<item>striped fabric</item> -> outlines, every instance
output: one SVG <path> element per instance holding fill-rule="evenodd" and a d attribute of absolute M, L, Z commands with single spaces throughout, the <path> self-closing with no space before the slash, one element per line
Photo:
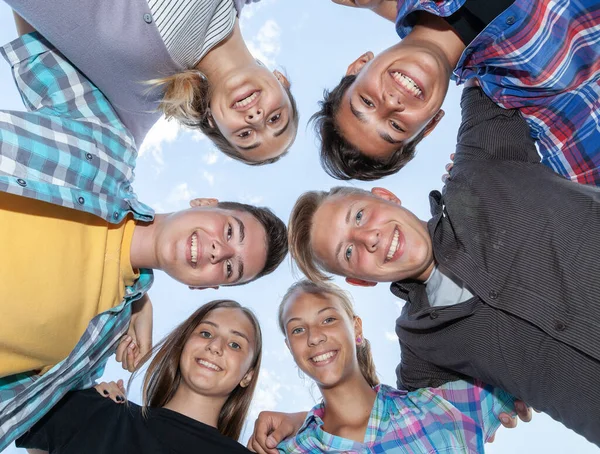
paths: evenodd
<path fill-rule="evenodd" d="M 207 52 L 224 39 L 232 32 L 236 17 L 236 11 L 232 0 L 148 0 L 148 4 L 160 34 L 166 46 L 174 61 L 187 68 L 193 68 Z"/>
<path fill-rule="evenodd" d="M 600 294 L 600 188 L 576 184 L 558 176 L 540 163 L 528 126 L 517 110 L 505 110 L 495 104 L 480 89 L 465 89 L 462 101 L 463 118 L 459 133 L 454 165 L 443 195 L 434 190 L 430 196 L 433 217 L 428 223 L 435 259 L 466 285 L 476 296 L 460 304 L 442 307 L 430 307 L 424 283 L 402 280 L 391 285 L 392 293 L 408 302 L 395 325 L 402 349 L 401 363 L 397 369 L 398 387 L 409 389 L 440 385 L 446 381 L 471 376 L 504 390 L 566 425 L 600 446 L 600 420 L 597 416 L 600 405 L 600 306 L 597 299 Z"/>
<path fill-rule="evenodd" d="M 12 67 L 13 75 L 28 112 L 0 111 L 0 190 L 92 213 L 112 223 L 120 223 L 130 212 L 137 220 L 150 221 L 154 210 L 139 202 L 131 186 L 137 154 L 133 139 L 124 127 L 101 92 L 80 73 L 37 32 L 24 36 L 0 48 L 0 52 Z"/>
<path fill-rule="evenodd" d="M 34 33 L 22 37 L 0 49 L 12 66 L 17 84 L 30 113 L 0 112 L 0 190 L 94 213 L 112 222 L 120 222 L 130 211 L 137 219 L 150 220 L 154 217 L 152 210 L 139 202 L 129 187 L 136 155 L 132 140 L 100 92 L 80 74 L 38 34 Z M 70 390 L 89 387 L 102 373 L 107 359 L 113 354 L 119 339 L 128 328 L 132 302 L 140 298 L 149 288 L 153 279 L 151 270 L 140 270 L 141 275 L 134 285 L 126 289 L 126 296 L 122 304 L 95 317 L 70 355 L 41 377 L 29 373 L 0 378 L 0 451 L 26 431 Z"/>
<path fill-rule="evenodd" d="M 279 453 L 321 453 L 325 452 L 354 454 L 377 453 L 399 454 L 404 453 L 424 454 L 428 453 L 467 454 L 484 453 L 484 444 L 495 432 L 500 424 L 498 417 L 501 412 L 514 413 L 513 398 L 503 391 L 478 383 L 473 384 L 463 381 L 455 381 L 438 388 L 424 388 L 411 392 L 401 391 L 385 385 L 376 385 L 377 396 L 369 420 L 363 443 L 332 435 L 322 430 L 325 407 L 323 403 L 316 406 L 309 412 L 303 425 L 295 437 L 284 441 L 278 447 Z"/>
<path fill-rule="evenodd" d="M 488 25 L 464 51 L 454 71 L 454 77 L 458 84 L 474 77 L 479 79 L 486 94 L 504 109 L 518 108 L 530 125 L 532 138 L 536 139 L 543 164 L 569 179 L 585 184 L 600 185 L 600 0 L 516 0 L 513 4 Z M 414 24 L 414 11 L 423 10 L 442 17 L 449 16 L 463 5 L 466 0 L 399 0 L 396 30 L 401 37 L 406 36 Z"/>

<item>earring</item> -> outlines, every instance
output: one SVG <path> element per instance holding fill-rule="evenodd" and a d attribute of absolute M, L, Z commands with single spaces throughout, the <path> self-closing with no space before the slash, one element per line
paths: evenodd
<path fill-rule="evenodd" d="M 357 336 L 356 341 L 357 345 L 361 345 L 362 343 L 362 338 L 359 334 L 359 336 Z"/>

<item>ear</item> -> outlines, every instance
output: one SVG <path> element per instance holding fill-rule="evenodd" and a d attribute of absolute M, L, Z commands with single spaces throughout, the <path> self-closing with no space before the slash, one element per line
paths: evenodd
<path fill-rule="evenodd" d="M 364 54 L 359 57 L 359 58 L 349 65 L 345 76 L 353 75 L 357 75 L 365 65 L 369 62 L 374 58 L 374 54 L 370 51 L 369 51 Z"/>
<path fill-rule="evenodd" d="M 242 388 L 246 388 L 251 382 L 254 374 L 254 370 L 249 370 L 243 378 L 240 383 L 240 385 Z"/>
<path fill-rule="evenodd" d="M 212 198 L 195 198 L 197 199 L 193 199 L 188 203 L 190 203 L 190 207 L 191 207 L 214 206 L 219 203 L 218 199 Z"/>
<path fill-rule="evenodd" d="M 427 137 L 435 128 L 441 120 L 444 117 L 445 113 L 441 108 L 436 114 L 430 121 L 426 126 L 424 129 L 424 136 L 422 137 Z"/>
<path fill-rule="evenodd" d="M 377 285 L 377 282 L 362 280 L 363 279 L 352 278 L 346 277 L 345 279 L 348 284 L 356 286 L 367 287 L 373 287 Z"/>
<path fill-rule="evenodd" d="M 401 205 L 401 201 L 395 194 L 388 190 L 384 188 L 379 187 L 376 187 L 372 188 L 371 193 L 377 197 L 378 197 L 396 204 Z"/>
<path fill-rule="evenodd" d="M 199 290 L 212 289 L 216 290 L 219 289 L 219 286 L 206 287 L 194 286 L 188 286 L 190 290 Z"/>
<path fill-rule="evenodd" d="M 279 71 L 274 69 L 273 73 L 277 79 L 285 88 L 289 89 L 291 85 L 291 84 L 284 74 L 283 76 L 283 74 Z"/>
<path fill-rule="evenodd" d="M 354 322 L 354 328 L 355 340 L 358 336 L 363 337 L 362 323 L 362 319 L 360 317 L 356 316 L 355 315 Z"/>

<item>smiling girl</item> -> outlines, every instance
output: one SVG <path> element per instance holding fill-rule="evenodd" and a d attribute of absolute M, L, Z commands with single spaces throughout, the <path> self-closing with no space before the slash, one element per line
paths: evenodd
<path fill-rule="evenodd" d="M 285 295 L 279 309 L 279 324 L 296 364 L 307 375 L 315 381 L 324 399 L 309 412 L 302 426 L 295 436 L 279 444 L 278 449 L 282 453 L 359 452 L 433 452 L 476 453 L 483 452 L 484 443 L 491 438 L 500 424 L 499 413 L 513 410 L 513 398 L 503 391 L 475 382 L 456 381 L 437 388 L 428 388 L 409 393 L 378 383 L 368 341 L 363 336 L 361 319 L 355 314 L 348 296 L 337 286 L 301 281 L 292 286 Z"/>
<path fill-rule="evenodd" d="M 242 453 L 249 452 L 237 442 L 253 396 L 261 363 L 262 336 L 258 322 L 252 312 L 233 301 L 217 300 L 204 305 L 173 331 L 154 349 L 154 356 L 144 377 L 142 394 L 143 406 L 132 403 L 119 405 L 92 389 L 70 393 L 25 435 L 17 441 L 17 446 L 65 454 L 102 454 L 215 452 Z"/>

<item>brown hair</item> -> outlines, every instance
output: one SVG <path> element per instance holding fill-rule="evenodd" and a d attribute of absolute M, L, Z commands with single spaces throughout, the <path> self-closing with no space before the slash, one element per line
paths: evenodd
<path fill-rule="evenodd" d="M 332 296 L 338 299 L 349 318 L 353 321 L 357 317 L 350 298 L 347 293 L 337 286 L 329 283 L 317 283 L 307 280 L 302 280 L 295 283 L 288 289 L 279 306 L 278 313 L 278 320 L 280 329 L 285 336 L 286 334 L 283 317 L 283 313 L 286 303 L 296 291 L 322 297 Z M 356 346 L 357 358 L 360 370 L 365 379 L 371 387 L 378 385 L 379 383 L 369 341 L 363 336 L 362 342 Z"/>
<path fill-rule="evenodd" d="M 288 224 L 288 237 L 289 249 L 292 257 L 300 269 L 306 276 L 309 280 L 323 282 L 332 278 L 323 272 L 324 268 L 315 255 L 310 244 L 314 215 L 318 209 L 327 198 L 337 195 L 346 195 L 356 193 L 372 195 L 371 193 L 362 189 L 353 187 L 340 187 L 331 188 L 329 192 L 323 191 L 310 191 L 306 192 L 299 197 L 294 206 L 291 213 Z"/>
<path fill-rule="evenodd" d="M 251 205 L 235 202 L 219 202 L 217 206 L 223 209 L 247 212 L 255 217 L 264 228 L 266 232 L 266 261 L 263 268 L 254 279 L 237 285 L 242 285 L 269 274 L 275 270 L 283 260 L 287 254 L 288 250 L 287 237 L 287 229 L 283 221 L 274 214 L 269 208 L 263 207 L 256 207 Z"/>
<path fill-rule="evenodd" d="M 241 310 L 251 322 L 255 331 L 254 355 L 250 369 L 254 371 L 253 377 L 247 387 L 237 386 L 231 393 L 220 411 L 217 428 L 222 435 L 238 440 L 253 397 L 261 364 L 262 354 L 262 335 L 259 323 L 252 311 L 231 300 L 216 300 L 202 306 L 169 334 L 142 359 L 137 370 L 139 371 L 142 364 L 154 356 L 145 374 L 142 391 L 143 411 L 146 416 L 148 407 L 163 407 L 172 399 L 181 382 L 180 359 L 184 346 L 200 322 L 213 310 L 219 308 L 235 308 Z"/>
<path fill-rule="evenodd" d="M 167 119 L 173 118 L 190 128 L 199 129 L 211 140 L 218 149 L 229 157 L 249 165 L 256 166 L 274 163 L 287 154 L 296 137 L 299 121 L 299 114 L 296 102 L 289 87 L 284 86 L 292 108 L 290 120 L 290 127 L 294 135 L 289 147 L 278 156 L 261 161 L 252 161 L 240 153 L 225 137 L 211 119 L 210 110 L 211 87 L 209 82 L 204 74 L 196 70 L 186 70 L 180 73 L 160 79 L 149 81 L 152 85 L 164 86 L 164 96 L 159 107 Z"/>
<path fill-rule="evenodd" d="M 402 169 L 415 156 L 416 146 L 424 137 L 424 129 L 411 141 L 403 144 L 386 159 L 376 159 L 365 155 L 351 143 L 345 139 L 341 133 L 336 121 L 336 115 L 346 92 L 356 79 L 356 74 L 343 77 L 339 84 L 332 91 L 324 90 L 323 100 L 319 102 L 320 110 L 313 114 L 309 121 L 313 123 L 316 134 L 320 142 L 320 158 L 321 164 L 326 173 L 336 179 L 343 180 L 357 179 L 364 181 L 372 181 L 395 173 Z"/>

